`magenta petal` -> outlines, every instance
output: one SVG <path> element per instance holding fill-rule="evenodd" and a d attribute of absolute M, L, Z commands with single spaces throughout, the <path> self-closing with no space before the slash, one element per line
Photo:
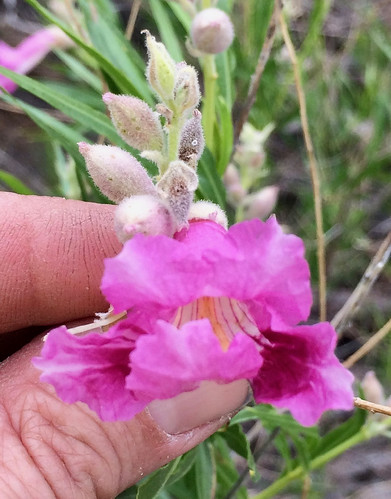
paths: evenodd
<path fill-rule="evenodd" d="M 324 411 L 332 409 L 338 409 L 349 410 L 353 408 L 353 393 L 352 389 L 353 375 L 340 364 L 334 353 L 336 341 L 336 334 L 330 323 L 323 323 L 311 326 L 300 326 L 293 328 L 286 328 L 277 332 L 270 331 L 263 333 L 271 344 L 265 346 L 262 352 L 264 363 L 258 374 L 253 381 L 254 399 L 259 403 L 269 403 L 282 408 L 289 409 L 294 417 L 303 425 L 308 426 L 315 424 Z"/>
<path fill-rule="evenodd" d="M 144 408 L 145 404 L 135 400 L 125 386 L 125 380 L 130 371 L 129 362 L 130 353 L 134 347 L 135 338 L 129 335 L 121 324 L 112 328 L 108 333 L 104 334 L 91 333 L 82 337 L 77 337 L 68 332 L 65 326 L 54 329 L 49 334 L 43 348 L 40 357 L 33 358 L 33 364 L 39 369 L 43 371 L 39 380 L 52 384 L 60 398 L 64 401 L 70 403 L 80 401 L 84 402 L 105 421 L 128 420 Z"/>
<path fill-rule="evenodd" d="M 308 318 L 312 302 L 312 295 L 309 281 L 310 277 L 309 267 L 304 257 L 305 250 L 302 240 L 295 235 L 285 235 L 273 215 L 265 222 L 254 220 L 234 225 L 229 232 L 231 237 L 241 249 L 242 255 L 246 260 L 245 273 L 247 278 L 247 286 L 253 290 L 253 296 L 255 300 L 259 299 L 264 302 L 272 315 L 276 312 L 284 320 L 285 324 L 295 324 Z"/>
<path fill-rule="evenodd" d="M 192 390 L 198 387 L 202 380 L 212 380 L 223 383 L 228 383 L 235 380 L 253 378 L 262 364 L 262 359 L 253 340 L 242 334 L 236 334 L 227 351 L 223 351 L 213 331 L 209 321 L 205 319 L 187 323 L 179 330 L 168 322 L 159 321 L 153 334 L 144 335 L 138 339 L 136 348 L 131 355 L 132 370 L 127 379 L 127 388 L 131 390 L 137 398 L 148 402 L 157 399 L 171 398 L 183 392 Z"/>
<path fill-rule="evenodd" d="M 220 226 L 210 221 L 192 222 L 188 230 L 178 234 L 176 240 L 161 236 L 145 238 L 139 234 L 126 243 L 121 253 L 115 258 L 106 260 L 104 276 L 102 282 L 102 290 L 117 312 L 127 309 L 135 308 L 148 310 L 156 316 L 165 319 L 169 317 L 168 313 L 201 297 L 229 297 L 245 303 L 251 309 L 260 309 L 259 317 L 269 315 L 277 321 L 292 324 L 307 318 L 312 301 L 308 266 L 304 258 L 304 249 L 301 240 L 294 236 L 283 234 L 275 219 L 271 218 L 266 223 L 256 220 L 235 225 L 227 232 Z M 260 327 L 265 327 L 265 322 L 261 320 Z"/>

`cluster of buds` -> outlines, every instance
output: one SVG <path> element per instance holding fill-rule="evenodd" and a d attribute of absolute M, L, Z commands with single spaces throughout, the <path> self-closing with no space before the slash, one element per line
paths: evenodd
<path fill-rule="evenodd" d="M 248 123 L 243 127 L 239 143 L 233 158 L 233 162 L 228 165 L 224 175 L 224 181 L 227 191 L 228 202 L 236 209 L 238 220 L 255 218 L 264 219 L 272 212 L 277 202 L 279 190 L 277 186 L 273 185 L 267 186 L 254 191 L 254 187 L 258 184 L 260 179 L 267 173 L 264 167 L 265 155 L 263 146 L 266 140 L 273 129 L 273 125 L 269 125 L 263 130 L 257 130 Z"/>
<path fill-rule="evenodd" d="M 120 241 L 124 242 L 138 233 L 149 235 L 164 234 L 171 237 L 174 233 L 187 226 L 189 218 L 209 218 L 223 225 L 227 224 L 224 212 L 213 203 L 193 202 L 194 194 L 198 186 L 197 165 L 204 148 L 201 114 L 197 109 L 200 98 L 198 79 L 195 69 L 183 62 L 176 64 L 162 43 L 158 42 L 145 30 L 148 53 L 147 78 L 159 101 L 154 112 L 144 101 L 132 96 L 107 93 L 102 98 L 107 106 L 113 123 L 118 133 L 127 144 L 140 152 L 140 156 L 156 163 L 159 173 L 154 182 L 141 164 L 134 156 L 118 147 L 106 145 L 90 145 L 83 142 L 79 144 L 79 149 L 86 161 L 87 168 L 92 178 L 103 194 L 118 205 L 115 217 L 115 229 Z"/>

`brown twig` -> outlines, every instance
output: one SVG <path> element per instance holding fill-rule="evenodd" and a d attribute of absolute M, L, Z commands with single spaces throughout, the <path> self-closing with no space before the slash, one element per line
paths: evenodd
<path fill-rule="evenodd" d="M 270 55 L 274 40 L 276 31 L 277 17 L 277 6 L 278 2 L 277 0 L 274 9 L 263 45 L 260 53 L 258 59 L 255 71 L 251 78 L 250 85 L 246 101 L 243 107 L 239 118 L 235 124 L 234 131 L 234 138 L 235 150 L 238 143 L 241 132 L 245 123 L 247 122 L 250 111 L 256 99 L 256 96 L 265 67 Z"/>
<path fill-rule="evenodd" d="M 301 73 L 299 63 L 296 54 L 280 4 L 280 0 L 276 0 L 279 22 L 283 38 L 289 54 L 293 68 L 295 84 L 299 102 L 301 122 L 309 164 L 314 197 L 317 240 L 317 253 L 319 276 L 319 296 L 320 320 L 324 321 L 327 315 L 326 300 L 326 274 L 325 251 L 325 238 L 323 230 L 323 225 L 322 202 L 320 187 L 320 181 L 318 171 L 318 167 L 309 128 L 305 95 L 301 79 Z"/>
<path fill-rule="evenodd" d="M 367 296 L 370 290 L 382 271 L 390 256 L 391 252 L 391 232 L 389 232 L 371 261 L 360 281 L 351 295 L 344 305 L 334 317 L 331 322 L 335 329 L 339 332 L 342 330 L 348 321 L 354 314 Z"/>
<path fill-rule="evenodd" d="M 378 413 L 386 415 L 391 416 L 391 407 L 373 403 L 362 399 L 358 397 L 354 397 L 354 403 L 355 407 L 369 411 L 372 413 Z"/>
<path fill-rule="evenodd" d="M 130 41 L 131 40 L 135 25 L 136 20 L 141 6 L 141 0 L 133 0 L 131 9 L 130 14 L 126 28 L 125 35 L 126 39 Z"/>
<path fill-rule="evenodd" d="M 389 319 L 387 323 L 377 332 L 353 354 L 342 364 L 347 368 L 350 368 L 360 359 L 372 350 L 391 330 L 391 319 Z"/>

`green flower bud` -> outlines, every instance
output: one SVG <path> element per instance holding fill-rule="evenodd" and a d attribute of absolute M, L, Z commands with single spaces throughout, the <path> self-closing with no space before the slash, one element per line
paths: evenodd
<path fill-rule="evenodd" d="M 198 104 L 200 100 L 200 92 L 197 74 L 195 68 L 183 62 L 178 64 L 177 65 L 177 72 L 174 90 L 174 98 L 175 106 L 178 112 L 182 113 L 186 110 L 195 108 Z"/>
<path fill-rule="evenodd" d="M 103 99 L 109 110 L 112 121 L 118 133 L 127 144 L 141 151 L 146 150 L 154 150 L 161 151 L 163 147 L 163 130 L 160 122 L 158 113 L 154 112 L 145 102 L 135 97 L 124 95 L 115 95 L 111 93 L 107 93 L 103 95 Z"/>
<path fill-rule="evenodd" d="M 168 103 L 173 100 L 176 75 L 176 66 L 174 61 L 163 44 L 159 42 L 156 42 L 155 38 L 146 30 L 142 32 L 146 34 L 146 43 L 149 57 L 146 74 L 148 81 L 157 94 L 164 102 Z"/>

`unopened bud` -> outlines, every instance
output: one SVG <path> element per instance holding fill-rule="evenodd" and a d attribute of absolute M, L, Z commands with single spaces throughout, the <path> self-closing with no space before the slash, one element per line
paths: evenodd
<path fill-rule="evenodd" d="M 204 143 L 203 131 L 201 121 L 201 114 L 198 110 L 194 110 L 193 117 L 186 122 L 182 129 L 180 138 L 178 155 L 179 159 L 195 168 L 197 162 L 200 158 L 204 149 L 205 141 Z"/>
<path fill-rule="evenodd" d="M 155 38 L 146 29 L 142 33 L 146 33 L 146 43 L 149 57 L 146 74 L 148 80 L 151 86 L 162 100 L 167 103 L 172 101 L 176 75 L 176 68 L 175 63 L 162 42 L 156 42 Z"/>
<path fill-rule="evenodd" d="M 156 196 L 143 195 L 129 197 L 123 200 L 116 209 L 114 222 L 114 226 L 118 239 L 124 243 L 138 233 L 151 236 L 161 234 L 171 237 L 176 230 L 176 225 L 174 219 L 170 210 L 163 200 Z"/>
<path fill-rule="evenodd" d="M 242 201 L 246 194 L 246 190 L 242 186 L 238 169 L 231 163 L 228 165 L 224 174 L 223 180 L 227 190 L 227 197 L 229 202 L 234 206 L 238 205 Z"/>
<path fill-rule="evenodd" d="M 234 36 L 234 30 L 230 19 L 224 11 L 216 8 L 209 8 L 201 11 L 194 17 L 191 28 L 191 37 L 195 48 L 205 53 L 216 54 L 226 50 L 232 43 Z"/>
<path fill-rule="evenodd" d="M 146 150 L 162 150 L 163 146 L 163 130 L 160 122 L 158 113 L 154 112 L 145 102 L 135 97 L 124 95 L 117 95 L 110 93 L 105 93 L 103 99 L 110 112 L 111 119 L 119 134 L 129 145 L 141 151 Z"/>
<path fill-rule="evenodd" d="M 187 224 L 189 210 L 193 199 L 194 193 L 198 186 L 198 178 L 193 169 L 188 166 L 182 161 L 172 161 L 168 169 L 156 186 L 161 197 L 167 201 L 177 221 L 180 229 Z"/>
<path fill-rule="evenodd" d="M 88 170 L 93 180 L 104 195 L 114 202 L 118 203 L 127 197 L 140 194 L 145 194 L 156 195 L 155 187 L 142 165 L 130 154 L 118 147 L 103 145 L 90 145 L 81 141 L 79 144 L 79 150 L 85 159 Z"/>
<path fill-rule="evenodd" d="M 182 113 L 186 110 L 195 108 L 198 104 L 200 99 L 200 92 L 197 74 L 195 68 L 185 63 L 181 63 L 177 65 L 177 72 L 174 90 L 174 102 L 178 113 Z"/>
<path fill-rule="evenodd" d="M 188 221 L 200 219 L 210 220 L 222 226 L 226 229 L 228 228 L 228 221 L 225 213 L 220 206 L 211 202 L 207 201 L 199 201 L 192 204 L 189 211 L 188 217 Z"/>
<path fill-rule="evenodd" d="M 276 186 L 269 186 L 259 190 L 257 193 L 251 195 L 244 201 L 245 209 L 245 219 L 251 219 L 256 218 L 263 219 L 267 217 L 273 210 L 276 204 L 278 198 L 279 188 Z"/>
<path fill-rule="evenodd" d="M 368 371 L 365 375 L 361 384 L 362 389 L 364 393 L 365 399 L 371 402 L 378 404 L 384 404 L 385 400 L 385 396 L 383 388 L 381 384 L 377 378 L 374 371 Z"/>

